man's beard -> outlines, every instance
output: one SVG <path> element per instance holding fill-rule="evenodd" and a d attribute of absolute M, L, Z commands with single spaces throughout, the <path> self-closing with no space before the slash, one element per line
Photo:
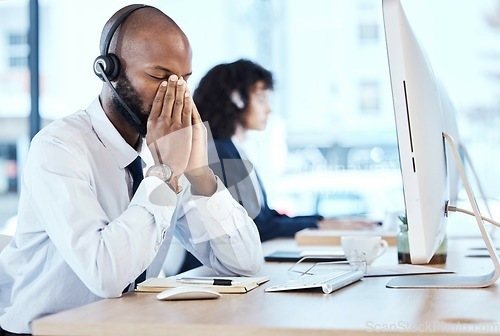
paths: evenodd
<path fill-rule="evenodd" d="M 137 92 L 131 83 L 128 77 L 124 74 L 121 80 L 117 81 L 115 89 L 122 99 L 138 119 L 142 123 L 137 124 L 134 119 L 120 102 L 115 95 L 113 96 L 111 102 L 114 109 L 122 119 L 140 135 L 140 136 L 145 137 L 147 132 L 147 123 L 149 111 L 142 111 L 142 102 Z"/>

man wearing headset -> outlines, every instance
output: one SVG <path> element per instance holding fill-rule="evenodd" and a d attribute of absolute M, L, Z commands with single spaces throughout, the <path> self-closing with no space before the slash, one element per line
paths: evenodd
<path fill-rule="evenodd" d="M 17 230 L 13 239 L 0 255 L 0 323 L 2 335 L 29 334 L 31 322 L 36 318 L 96 301 L 102 298 L 114 298 L 134 289 L 134 284 L 159 274 L 173 235 L 177 237 L 191 253 L 219 274 L 234 275 L 254 275 L 260 268 L 263 261 L 258 231 L 247 213 L 233 198 L 208 167 L 206 131 L 186 84 L 191 72 L 191 49 L 187 37 L 171 19 L 156 8 L 142 5 L 131 5 L 118 10 L 105 25 L 101 38 L 101 54 L 94 63 L 94 71 L 105 82 L 98 98 L 86 109 L 54 122 L 39 132 L 33 139 L 23 175 Z M 78 91 L 78 81 L 71 84 Z M 133 162 L 140 168 L 134 169 Z"/>

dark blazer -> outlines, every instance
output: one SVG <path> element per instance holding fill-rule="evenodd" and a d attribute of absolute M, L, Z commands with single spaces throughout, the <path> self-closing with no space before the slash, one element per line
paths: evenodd
<path fill-rule="evenodd" d="M 241 159 L 239 153 L 231 139 L 219 139 L 214 141 L 215 146 L 217 153 L 213 153 L 213 147 L 209 149 L 209 160 L 212 162 L 211 167 L 215 174 L 219 176 L 233 196 L 247 211 L 250 217 L 252 217 L 259 230 L 261 241 L 266 241 L 278 237 L 293 237 L 296 232 L 305 228 L 316 228 L 318 221 L 322 217 L 317 215 L 309 216 L 300 216 L 290 217 L 284 214 L 279 213 L 273 209 L 269 208 L 264 186 L 256 174 L 262 191 L 263 206 L 259 208 L 256 192 L 252 185 L 249 173 L 254 167 L 249 161 Z"/>
<path fill-rule="evenodd" d="M 279 213 L 273 209 L 269 208 L 264 187 L 257 175 L 258 180 L 262 191 L 262 197 L 263 203 L 261 208 L 259 205 L 257 195 L 248 173 L 255 167 L 247 160 L 242 160 L 238 151 L 230 139 L 219 139 L 209 144 L 208 151 L 210 166 L 213 171 L 224 183 L 232 195 L 247 211 L 250 217 L 253 218 L 260 234 L 260 238 L 262 242 L 278 237 L 293 237 L 296 232 L 306 228 L 316 228 L 318 221 L 323 218 L 319 215 L 305 216 L 298 216 L 292 217 Z M 189 252 L 181 269 L 182 272 L 201 265 Z"/>

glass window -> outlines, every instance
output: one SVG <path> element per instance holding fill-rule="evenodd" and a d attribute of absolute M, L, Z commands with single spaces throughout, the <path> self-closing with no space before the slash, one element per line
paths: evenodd
<path fill-rule="evenodd" d="M 26 68 L 28 65 L 28 56 L 29 48 L 26 33 L 9 33 L 9 66 L 12 68 Z"/>
<path fill-rule="evenodd" d="M 265 131 L 248 135 L 247 153 L 257 167 L 267 189 L 270 205 L 279 211 L 294 215 L 316 212 L 337 216 L 362 213 L 380 219 L 388 212 L 402 210 L 403 204 L 395 128 L 380 1 L 364 0 L 317 0 L 299 1 L 277 0 L 191 0 L 164 2 L 159 0 L 150 2 L 170 15 L 189 37 L 194 52 L 192 76 L 189 85 L 193 91 L 200 78 L 215 64 L 245 57 L 254 60 L 273 72 L 276 79 L 271 118 Z M 498 18 L 492 14 L 499 4 L 497 0 L 471 0 L 458 3 L 453 0 L 402 1 L 413 27 L 427 52 L 436 73 L 443 81 L 455 103 L 461 136 L 485 185 L 487 196 L 496 197 L 500 188 L 498 151 L 500 118 L 500 61 L 490 55 L 500 55 Z M 93 73 L 92 64 L 99 51 L 99 38 L 104 23 L 117 9 L 131 2 L 46 0 L 40 2 L 40 102 L 42 125 L 86 107 L 99 92 L 102 83 Z M 26 1 L 0 1 L 0 128 L 0 192 L 14 194 L 12 176 L 21 172 L 24 154 L 19 154 L 20 148 L 26 149 L 27 121 L 29 110 L 29 74 L 26 67 L 28 18 Z"/>
<path fill-rule="evenodd" d="M 359 25 L 359 36 L 360 40 L 377 40 L 379 37 L 379 28 L 377 24 L 364 23 Z"/>
<path fill-rule="evenodd" d="M 28 9 L 25 1 L 15 0 L 11 1 L 0 1 L 0 130 L 0 233 L 8 233 L 13 234 L 15 227 L 15 217 L 17 210 L 19 174 L 19 164 L 22 160 L 22 155 L 28 136 L 28 118 L 30 106 L 28 59 L 29 49 L 27 40 L 28 22 Z"/>
<path fill-rule="evenodd" d="M 380 103 L 379 104 L 380 98 L 380 94 L 379 83 L 375 81 L 362 81 L 359 86 L 360 92 L 359 98 L 361 113 L 371 113 L 375 114 L 379 113 Z"/>

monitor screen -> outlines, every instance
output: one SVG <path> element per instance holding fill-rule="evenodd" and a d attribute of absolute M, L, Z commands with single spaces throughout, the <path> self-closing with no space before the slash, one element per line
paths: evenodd
<path fill-rule="evenodd" d="M 445 150 L 445 141 L 442 134 L 445 126 L 442 109 L 445 91 L 440 89 L 429 62 L 411 27 L 399 0 L 383 0 L 383 16 L 395 117 L 407 220 L 410 255 L 412 264 L 427 264 L 443 240 L 446 230 L 446 206 L 449 199 L 449 190 Z"/>

